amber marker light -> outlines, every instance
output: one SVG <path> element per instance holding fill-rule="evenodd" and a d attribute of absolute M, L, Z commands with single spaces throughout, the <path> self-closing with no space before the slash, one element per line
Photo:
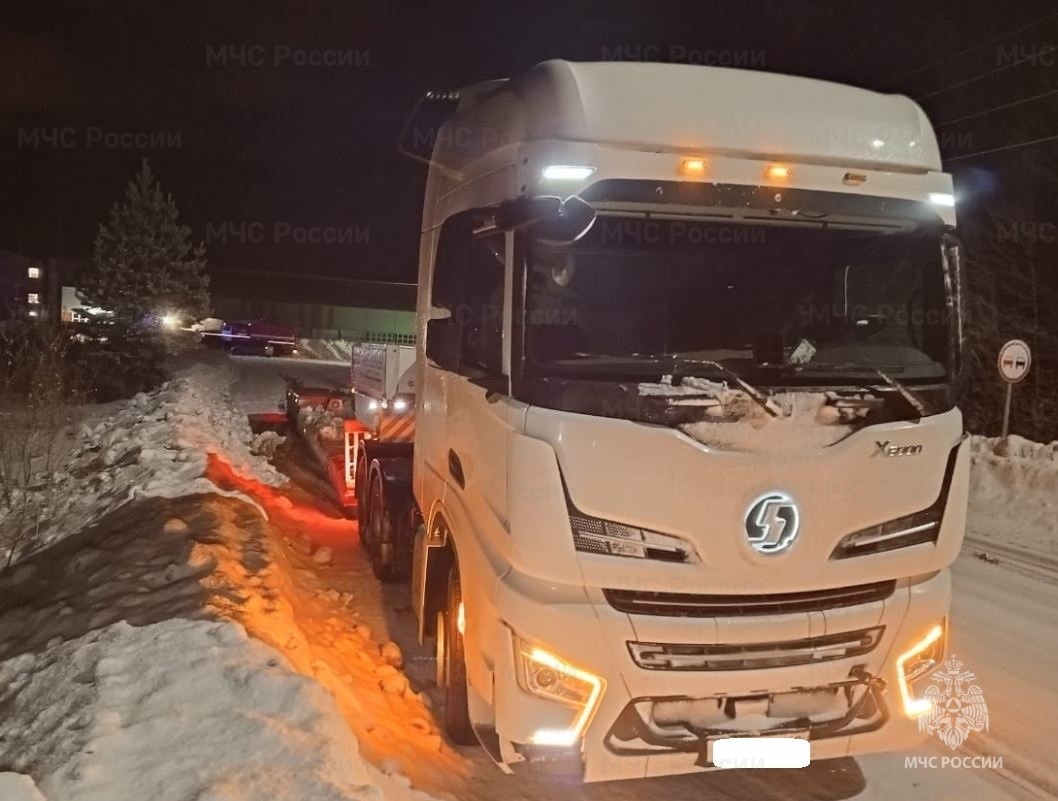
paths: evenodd
<path fill-rule="evenodd" d="M 787 165 L 777 164 L 770 164 L 765 171 L 765 177 L 770 180 L 775 181 L 783 181 L 788 179 L 791 175 L 791 170 Z"/>
<path fill-rule="evenodd" d="M 918 642 L 897 658 L 897 671 L 899 687 L 905 713 L 910 718 L 918 717 L 929 712 L 932 707 L 932 702 L 927 698 L 915 698 L 912 694 L 910 682 L 924 673 L 921 665 L 916 669 L 908 670 L 907 663 L 920 654 L 927 651 L 943 637 L 944 629 L 942 624 L 937 624 Z M 934 664 L 940 660 L 934 660 Z"/>
<path fill-rule="evenodd" d="M 689 158 L 682 161 L 679 168 L 679 174 L 690 177 L 699 177 L 705 174 L 707 166 L 707 161 L 702 158 Z"/>

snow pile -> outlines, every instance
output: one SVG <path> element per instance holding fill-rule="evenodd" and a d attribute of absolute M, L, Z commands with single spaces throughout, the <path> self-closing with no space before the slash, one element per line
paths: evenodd
<path fill-rule="evenodd" d="M 250 447 L 252 453 L 263 456 L 270 459 L 274 456 L 279 447 L 285 443 L 286 437 L 281 435 L 275 431 L 268 430 L 257 433 L 253 438 Z"/>
<path fill-rule="evenodd" d="M 150 394 L 140 393 L 122 405 L 112 415 L 95 424 L 81 427 L 80 442 L 63 469 L 45 478 L 50 498 L 47 518 L 32 545 L 16 556 L 16 560 L 85 528 L 135 497 L 175 497 L 218 490 L 213 483 L 204 478 L 208 453 L 216 453 L 239 472 L 276 487 L 287 480 L 261 456 L 252 452 L 253 436 L 246 419 L 232 403 L 228 390 L 235 376 L 229 369 L 196 365 Z"/>
<path fill-rule="evenodd" d="M 677 404 L 700 405 L 720 409 L 725 399 L 729 399 L 737 393 L 730 390 L 725 382 L 718 382 L 700 378 L 690 377 L 685 378 L 677 384 L 673 384 L 670 376 L 665 376 L 661 382 L 645 382 L 638 385 L 639 395 L 646 397 L 665 397 Z"/>
<path fill-rule="evenodd" d="M 400 647 L 384 638 L 378 641 L 349 607 L 354 593 L 327 586 L 322 577 L 336 570 L 339 548 L 356 547 L 356 523 L 328 515 L 255 453 L 271 446 L 272 438 L 253 438 L 246 419 L 230 404 L 231 368 L 198 365 L 157 391 L 135 397 L 104 421 L 85 427 L 62 477 L 66 490 L 43 540 L 0 577 L 0 767 L 0 801 L 142 801 L 273 801 L 391 799 L 430 799 L 415 787 L 448 791 L 466 775 L 464 760 L 444 743 L 425 696 L 409 684 Z"/>
<path fill-rule="evenodd" d="M 306 339 L 298 339 L 298 352 L 309 358 L 328 361 L 339 362 L 343 364 L 350 364 L 354 343 L 342 340 Z"/>
<path fill-rule="evenodd" d="M 986 536 L 990 539 L 1042 555 L 1058 556 L 1058 441 L 1047 444 L 1037 443 L 1015 435 L 1005 438 L 973 436 L 970 496 L 970 533 Z"/>
<path fill-rule="evenodd" d="M 299 428 L 304 431 L 312 432 L 318 440 L 330 442 L 344 441 L 344 427 L 343 418 L 320 406 L 314 407 L 300 407 L 299 412 Z"/>
<path fill-rule="evenodd" d="M 257 801 L 410 796 L 409 780 L 421 788 L 448 789 L 463 773 L 461 757 L 444 744 L 425 697 L 408 684 L 400 648 L 386 639 L 376 640 L 350 605 L 355 593 L 328 585 L 338 546 L 357 547 L 355 522 L 325 516 L 296 494 L 237 476 L 213 457 L 209 475 L 217 485 L 252 499 L 269 517 L 238 499 L 217 494 L 137 500 L 107 517 L 100 526 L 26 559 L 0 578 L 0 767 L 33 776 L 50 801 L 120 801 L 127 798 Z M 362 793 L 364 770 L 384 793 Z M 262 774 L 260 784 L 246 777 L 254 770 Z"/>
<path fill-rule="evenodd" d="M 45 801 L 31 778 L 22 774 L 10 773 L 0 773 L 0 798 L 4 801 Z"/>
<path fill-rule="evenodd" d="M 823 393 L 782 393 L 756 398 L 747 390 L 730 388 L 726 383 L 686 377 L 677 386 L 669 382 L 639 384 L 640 396 L 668 398 L 673 405 L 701 406 L 709 419 L 679 426 L 680 430 L 697 441 L 715 449 L 744 452 L 796 452 L 827 447 L 848 436 L 854 429 L 855 418 L 867 410 L 840 410 L 830 404 L 831 397 Z"/>
<path fill-rule="evenodd" d="M 337 712 L 332 698 L 318 683 L 290 671 L 272 649 L 249 638 L 240 626 L 226 622 L 172 620 L 140 628 L 118 623 L 35 656 L 27 654 L 0 664 L 0 703 L 6 711 L 0 723 L 0 761 L 18 771 L 38 775 L 43 794 L 52 801 L 155 801 L 271 799 L 277 801 L 383 799 L 358 754 L 358 743 Z M 31 783 L 22 790 L 26 799 L 35 798 Z M 7 801 L 11 796 L 0 781 L 0 794 Z"/>

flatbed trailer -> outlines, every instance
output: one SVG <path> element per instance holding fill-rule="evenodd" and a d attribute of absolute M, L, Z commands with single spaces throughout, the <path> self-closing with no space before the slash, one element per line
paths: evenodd
<path fill-rule="evenodd" d="M 355 484 L 355 456 L 360 438 L 367 433 L 366 428 L 352 416 L 352 392 L 328 388 L 291 385 L 287 390 L 284 407 L 291 431 L 301 438 L 319 468 L 330 484 L 336 501 L 340 504 L 347 515 L 356 514 L 357 498 Z M 341 424 L 341 436 L 336 438 L 321 438 L 316 428 L 302 410 L 315 408 L 325 410 L 333 415 L 335 421 Z"/>
<path fill-rule="evenodd" d="M 369 469 L 372 459 L 410 459 L 415 430 L 413 365 L 415 360 L 415 347 L 389 344 L 362 343 L 353 347 L 349 389 L 292 385 L 288 387 L 285 402 L 286 415 L 291 428 L 303 441 L 330 483 L 336 499 L 347 513 L 358 515 L 369 552 L 376 553 L 372 532 L 367 530 L 366 508 L 370 501 L 368 488 L 372 479 Z M 332 429 L 341 426 L 340 436 L 322 437 L 313 415 L 304 414 L 303 409 L 321 409 L 330 415 L 327 423 Z M 382 562 L 373 558 L 377 575 L 391 577 Z M 399 464 L 387 463 L 391 469 L 400 471 Z M 377 535 L 386 539 L 387 531 Z"/>

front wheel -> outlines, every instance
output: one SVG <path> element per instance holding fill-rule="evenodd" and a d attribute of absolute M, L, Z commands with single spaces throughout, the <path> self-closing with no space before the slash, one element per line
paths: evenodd
<path fill-rule="evenodd" d="M 444 701 L 442 725 L 449 738 L 458 745 L 471 745 L 477 742 L 469 717 L 468 700 L 468 687 L 465 662 L 463 634 L 459 629 L 462 600 L 458 567 L 454 562 L 449 571 L 445 607 L 438 612 L 437 627 L 437 671 L 438 683 L 444 691 Z"/>

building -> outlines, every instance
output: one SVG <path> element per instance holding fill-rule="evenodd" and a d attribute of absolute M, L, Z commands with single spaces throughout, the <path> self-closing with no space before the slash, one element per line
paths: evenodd
<path fill-rule="evenodd" d="M 0 320 L 40 320 L 51 319 L 57 313 L 60 278 L 57 269 L 51 269 L 45 261 L 24 256 L 6 251 L 0 251 Z"/>
<path fill-rule="evenodd" d="M 215 271 L 211 276 L 210 294 L 214 315 L 225 320 L 261 320 L 293 328 L 303 338 L 385 341 L 409 344 L 414 343 L 416 288 L 414 284 L 358 280 L 338 276 L 304 275 L 266 271 L 225 269 Z"/>

